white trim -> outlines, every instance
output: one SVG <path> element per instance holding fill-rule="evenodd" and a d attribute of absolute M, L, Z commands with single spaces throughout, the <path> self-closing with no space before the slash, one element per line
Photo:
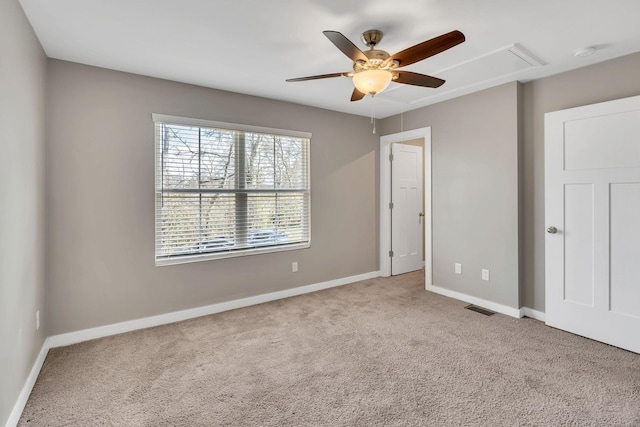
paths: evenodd
<path fill-rule="evenodd" d="M 210 305 L 133 320 L 52 336 L 47 339 L 50 343 L 50 348 L 65 346 L 85 341 L 137 330 L 181 321 L 235 309 L 245 307 L 304 294 L 374 278 L 379 277 L 380 273 L 377 271 L 328 281 L 290 289 L 224 302 Z"/>
<path fill-rule="evenodd" d="M 208 120 L 174 116 L 152 113 L 155 130 L 154 158 L 155 164 L 154 172 L 155 186 L 155 266 L 158 267 L 255 255 L 311 248 L 311 221 L 310 160 L 311 150 L 310 143 L 311 133 L 220 122 Z M 258 247 L 241 247 L 230 250 L 218 249 L 212 252 L 200 253 L 196 250 L 187 248 L 182 254 L 165 253 L 164 246 L 162 242 L 163 228 L 158 222 L 163 216 L 161 207 L 166 193 L 173 190 L 165 188 L 161 176 L 163 169 L 161 150 L 161 125 L 168 123 L 215 128 L 282 135 L 306 139 L 301 154 L 303 161 L 301 167 L 304 177 L 304 186 L 300 188 L 243 189 L 239 181 L 235 182 L 234 188 L 212 190 L 224 192 L 231 195 L 239 193 L 260 194 L 275 196 L 281 191 L 288 193 L 305 193 L 299 209 L 306 218 L 302 220 L 301 226 L 306 235 L 304 241 L 297 243 L 270 245 Z M 199 188 L 189 189 L 180 190 L 189 194 L 200 195 L 204 190 Z M 246 223 L 248 222 L 247 215 L 241 215 Z"/>
<path fill-rule="evenodd" d="M 17 425 L 49 351 L 52 348 L 70 345 L 90 340 L 146 328 L 163 325 L 217 313 L 318 291 L 374 278 L 380 277 L 380 271 L 375 271 L 362 274 L 260 295 L 174 312 L 83 330 L 51 336 L 46 338 L 6 423 L 6 427 L 13 427 Z"/>
<path fill-rule="evenodd" d="M 406 141 L 420 138 L 424 139 L 424 169 L 425 173 L 424 192 L 425 213 L 429 216 L 425 224 L 425 287 L 431 285 L 433 280 L 432 271 L 432 204 L 431 181 L 431 126 L 382 136 L 380 140 L 380 180 L 379 184 L 380 192 L 380 220 L 379 229 L 380 249 L 379 260 L 381 277 L 387 277 L 391 275 L 391 263 L 388 253 L 391 248 L 389 204 L 391 200 L 390 168 L 388 160 L 392 143 Z"/>
<path fill-rule="evenodd" d="M 521 307 L 520 309 L 521 317 L 527 317 L 544 322 L 546 321 L 546 319 L 545 312 L 538 311 L 528 307 Z"/>
<path fill-rule="evenodd" d="M 516 318 L 521 318 L 522 316 L 521 310 L 479 298 L 433 285 L 426 285 L 425 288 L 428 291 L 459 300 L 483 307 L 484 308 Z"/>
<path fill-rule="evenodd" d="M 152 113 L 152 120 L 155 122 L 161 122 L 175 124 L 210 127 L 221 129 L 236 130 L 250 132 L 275 134 L 281 136 L 287 136 L 311 139 L 312 133 L 308 132 L 271 128 L 240 124 L 228 123 L 208 120 L 183 117 Z"/>
<path fill-rule="evenodd" d="M 50 348 L 49 343 L 49 337 L 44 342 L 38 355 L 35 360 L 31 370 L 17 399 L 6 423 L 6 427 L 13 427 L 17 425 L 31 393 Z"/>
<path fill-rule="evenodd" d="M 181 264 L 204 261 L 229 258 L 255 255 L 287 251 L 306 249 L 310 248 L 311 245 L 309 237 L 309 243 L 303 243 L 269 247 L 265 248 L 249 249 L 227 252 L 203 254 L 195 254 L 165 258 L 156 258 L 155 263 L 156 267 Z"/>
<path fill-rule="evenodd" d="M 15 427 L 18 422 L 50 349 L 117 334 L 176 322 L 254 305 L 340 286 L 382 276 L 379 271 L 362 274 L 256 296 L 190 309 L 129 321 L 52 336 L 46 338 L 7 421 L 6 427 Z M 481 306 L 488 309 L 518 318 L 525 316 L 544 321 L 545 313 L 525 307 L 518 310 L 478 298 L 432 285 L 426 285 L 425 289 L 435 293 Z"/>

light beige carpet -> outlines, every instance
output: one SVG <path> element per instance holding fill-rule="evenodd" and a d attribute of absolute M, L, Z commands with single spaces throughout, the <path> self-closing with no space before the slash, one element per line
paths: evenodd
<path fill-rule="evenodd" d="M 296 426 L 545 425 L 640 425 L 640 355 L 556 330 L 532 319 L 515 319 L 499 314 L 489 317 L 464 309 L 465 303 L 425 292 L 421 272 L 387 279 L 376 279 L 284 300 L 51 350 L 18 425 L 35 426 L 83 426 L 106 425 L 129 426 Z"/>

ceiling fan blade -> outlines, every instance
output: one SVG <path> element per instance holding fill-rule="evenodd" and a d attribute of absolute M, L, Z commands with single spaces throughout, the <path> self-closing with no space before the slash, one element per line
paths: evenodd
<path fill-rule="evenodd" d="M 344 76 L 345 76 L 349 73 L 343 72 L 345 73 L 337 73 L 318 75 L 304 77 L 288 79 L 287 78 L 286 82 L 294 82 L 312 80 L 337 77 Z"/>
<path fill-rule="evenodd" d="M 393 80 L 398 83 L 408 84 L 410 85 L 426 87 L 432 88 L 436 88 L 444 84 L 445 80 L 430 76 L 422 74 L 406 71 L 396 71 L 393 73 L 398 75 L 397 79 Z"/>
<path fill-rule="evenodd" d="M 351 97 L 351 101 L 358 101 L 364 98 L 366 94 L 365 94 L 361 92 L 356 88 L 355 87 Z"/>
<path fill-rule="evenodd" d="M 414 63 L 435 55 L 455 46 L 465 41 L 465 37 L 462 32 L 455 30 L 448 33 L 418 44 L 397 53 L 390 58 L 390 60 L 397 60 L 400 68 Z"/>
<path fill-rule="evenodd" d="M 348 57 L 353 61 L 361 60 L 366 62 L 368 59 L 361 50 L 342 34 L 336 31 L 323 31 L 323 34 L 340 50 Z"/>

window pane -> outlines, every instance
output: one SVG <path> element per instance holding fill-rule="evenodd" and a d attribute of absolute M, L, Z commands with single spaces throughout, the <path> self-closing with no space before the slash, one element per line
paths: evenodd
<path fill-rule="evenodd" d="M 275 177 L 276 187 L 282 189 L 307 189 L 308 185 L 307 181 L 308 171 L 307 158 L 308 140 L 299 138 L 277 136 L 274 141 L 275 145 L 275 165 L 276 163 Z"/>
<path fill-rule="evenodd" d="M 209 252 L 212 250 L 226 250 L 233 249 L 235 245 L 236 213 L 236 195 L 232 194 L 209 194 L 201 196 L 201 215 L 202 237 L 201 250 Z"/>
<path fill-rule="evenodd" d="M 278 245 L 304 242 L 308 240 L 308 217 L 307 206 L 308 194 L 302 193 L 281 193 L 279 194 L 253 194 L 248 196 L 248 210 L 247 215 L 248 235 L 247 239 L 250 245 L 260 246 L 269 245 Z"/>
<path fill-rule="evenodd" d="M 245 137 L 246 157 L 246 188 L 259 189 L 273 189 L 275 186 L 274 178 L 275 174 L 275 168 L 274 161 L 275 157 L 274 148 L 274 135 L 247 133 Z"/>
<path fill-rule="evenodd" d="M 157 222 L 157 231 L 160 237 L 157 249 L 158 255 L 169 256 L 179 255 L 193 252 L 197 247 L 200 241 L 199 208 L 200 204 L 198 195 L 190 194 L 174 194 L 168 193 L 163 196 L 157 215 L 161 218 Z"/>
<path fill-rule="evenodd" d="M 161 151 L 162 167 L 161 171 L 162 181 L 162 186 L 166 188 L 198 188 L 199 154 L 199 128 L 195 127 L 178 125 L 164 125 L 162 131 L 162 147 Z"/>
<path fill-rule="evenodd" d="M 230 189 L 236 187 L 235 178 L 236 169 L 235 148 L 235 142 L 238 136 L 237 132 L 225 130 L 206 128 L 201 128 L 201 156 L 200 163 L 201 169 L 200 184 L 201 188 L 215 188 L 219 189 L 223 188 Z"/>
<path fill-rule="evenodd" d="M 165 193 L 159 208 L 160 255 L 167 256 L 183 255 L 187 253 L 198 253 L 233 249 L 235 245 L 235 194 L 225 194 L 205 195 L 185 193 Z"/>
<path fill-rule="evenodd" d="M 222 194 L 208 195 L 177 193 L 165 193 L 159 210 L 160 218 L 159 224 L 160 228 L 159 256 L 175 256 L 196 253 L 239 250 L 256 247 L 284 245 L 308 241 L 308 212 L 307 208 L 308 194 L 302 193 L 268 194 L 252 194 L 247 197 L 246 226 L 242 226 L 238 221 L 236 210 L 237 195 L 231 194 Z M 244 242 L 237 233 L 246 234 Z"/>
<path fill-rule="evenodd" d="M 246 188 L 261 189 L 306 189 L 308 172 L 306 150 L 309 143 L 306 139 L 254 133 L 247 133 L 245 138 L 246 154 Z"/>

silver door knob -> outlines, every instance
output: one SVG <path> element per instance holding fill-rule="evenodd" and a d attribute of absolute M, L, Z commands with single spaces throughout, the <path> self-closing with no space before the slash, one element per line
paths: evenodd
<path fill-rule="evenodd" d="M 551 234 L 556 234 L 558 230 L 557 229 L 557 228 L 553 226 L 549 226 L 551 227 L 548 227 L 546 231 Z"/>

